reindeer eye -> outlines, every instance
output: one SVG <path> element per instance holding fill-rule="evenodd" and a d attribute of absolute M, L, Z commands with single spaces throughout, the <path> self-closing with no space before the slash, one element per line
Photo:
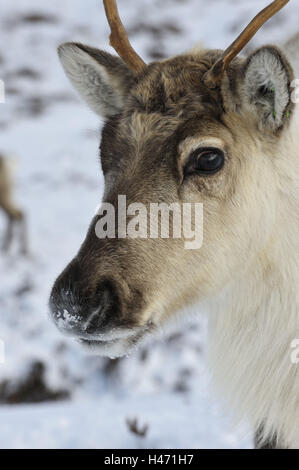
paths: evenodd
<path fill-rule="evenodd" d="M 201 148 L 196 150 L 192 153 L 190 157 L 189 162 L 185 170 L 185 174 L 199 173 L 204 175 L 208 175 L 215 174 L 223 168 L 225 158 L 222 150 L 215 148 Z"/>

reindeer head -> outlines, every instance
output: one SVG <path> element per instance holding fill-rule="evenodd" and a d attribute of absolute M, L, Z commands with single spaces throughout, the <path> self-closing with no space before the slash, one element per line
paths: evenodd
<path fill-rule="evenodd" d="M 269 242 L 275 225 L 275 201 L 280 196 L 276 162 L 280 153 L 281 143 L 291 118 L 291 84 L 293 72 L 283 53 L 274 46 L 261 47 L 246 58 L 235 57 L 262 24 L 285 5 L 288 1 L 276 1 L 258 15 L 228 50 L 198 50 L 147 66 L 131 47 L 119 18 L 115 0 L 105 0 L 104 4 L 112 32 L 111 42 L 122 58 L 115 57 L 103 51 L 73 42 L 59 46 L 59 55 L 65 70 L 72 83 L 91 108 L 105 120 L 101 143 L 101 163 L 105 178 L 104 202 L 114 205 L 116 220 L 119 214 L 118 195 L 125 195 L 127 204 L 142 203 L 147 209 L 151 203 L 179 204 L 188 203 L 203 203 L 204 219 L 203 229 L 204 241 L 200 249 L 188 251 L 183 237 L 133 238 L 121 236 L 116 227 L 116 238 L 99 238 L 96 230 L 104 215 L 97 215 L 92 221 L 85 240 L 77 255 L 56 281 L 50 299 L 51 313 L 60 330 L 77 338 L 82 344 L 100 354 L 115 356 L 125 354 L 140 338 L 160 325 L 186 305 L 213 297 L 241 272 L 250 267 Z"/>

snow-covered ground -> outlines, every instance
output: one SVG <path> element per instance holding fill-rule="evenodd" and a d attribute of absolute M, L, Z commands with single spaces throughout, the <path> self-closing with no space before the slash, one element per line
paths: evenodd
<path fill-rule="evenodd" d="M 14 248 L 10 254 L 0 254 L 0 339 L 5 342 L 6 361 L 0 369 L 0 447 L 5 448 L 106 448 L 146 447 L 163 448 L 243 448 L 251 446 L 251 436 L 231 427 L 229 414 L 211 393 L 204 359 L 205 325 L 201 318 L 195 319 L 159 338 L 154 338 L 130 357 L 117 362 L 84 356 L 75 344 L 59 335 L 47 317 L 47 304 L 50 288 L 57 275 L 76 252 L 85 235 L 90 220 L 101 199 L 103 181 L 98 160 L 100 124 L 95 116 L 80 102 L 64 75 L 57 58 L 56 46 L 63 41 L 73 40 L 108 49 L 108 30 L 101 0 L 52 0 L 48 3 L 37 0 L 0 1 L 0 77 L 6 84 L 6 103 L 0 105 L 0 149 L 11 154 L 15 162 L 16 199 L 28 214 L 31 256 L 22 260 Z M 136 49 L 147 60 L 182 52 L 199 40 L 211 47 L 223 47 L 229 44 L 236 34 L 267 1 L 209 0 L 118 0 L 121 15 Z M 292 5 L 270 22 L 254 40 L 252 45 L 283 40 L 296 30 L 298 23 L 299 5 Z M 126 420 L 138 417 L 139 426 L 149 425 L 145 438 L 137 437 L 129 430 Z M 6 220 L 0 213 L 0 235 Z"/>

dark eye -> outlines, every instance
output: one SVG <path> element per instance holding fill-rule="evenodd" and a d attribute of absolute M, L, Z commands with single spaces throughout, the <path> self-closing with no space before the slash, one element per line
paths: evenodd
<path fill-rule="evenodd" d="M 208 175 L 215 174 L 223 168 L 225 159 L 223 151 L 219 149 L 215 148 L 201 148 L 194 151 L 190 156 L 189 161 L 185 169 L 185 174 L 200 173 L 198 174 Z"/>

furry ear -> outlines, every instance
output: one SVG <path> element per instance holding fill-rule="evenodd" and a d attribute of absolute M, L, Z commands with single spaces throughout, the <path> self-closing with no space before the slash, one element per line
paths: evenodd
<path fill-rule="evenodd" d="M 123 108 L 128 93 L 134 81 L 134 77 L 122 60 L 103 51 L 78 43 L 64 43 L 58 47 L 58 53 L 66 74 L 75 88 L 93 111 L 105 118 L 120 113 Z"/>
<path fill-rule="evenodd" d="M 284 55 L 279 49 L 273 46 L 266 46 L 259 49 L 250 55 L 243 66 L 241 75 L 242 77 L 239 91 L 241 99 L 241 107 L 249 108 L 255 113 L 258 120 L 258 124 L 261 129 L 267 128 L 273 131 L 280 129 L 288 119 L 292 110 L 294 105 L 291 101 L 291 95 L 293 91 L 291 85 L 294 75 L 292 68 Z"/>

